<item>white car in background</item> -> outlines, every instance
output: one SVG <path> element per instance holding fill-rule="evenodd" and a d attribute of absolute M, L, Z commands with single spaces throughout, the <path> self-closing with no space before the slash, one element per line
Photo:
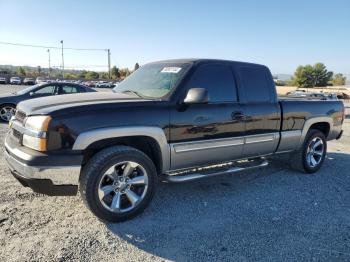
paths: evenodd
<path fill-rule="evenodd" d="M 0 77 L 0 84 L 7 84 L 7 79 L 4 77 Z"/>
<path fill-rule="evenodd" d="M 96 83 L 95 87 L 98 88 L 112 88 L 114 87 L 114 83 L 112 82 L 104 81 L 100 81 Z"/>
<path fill-rule="evenodd" d="M 37 84 L 46 83 L 47 81 L 48 80 L 44 77 L 37 77 L 35 83 Z"/>
<path fill-rule="evenodd" d="M 10 80 L 10 84 L 15 84 L 20 85 L 21 83 L 22 82 L 20 77 L 11 77 Z"/>

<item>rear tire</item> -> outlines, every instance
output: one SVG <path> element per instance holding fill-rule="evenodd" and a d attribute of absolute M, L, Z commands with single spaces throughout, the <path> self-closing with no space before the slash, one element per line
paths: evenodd
<path fill-rule="evenodd" d="M 327 149 L 327 142 L 325 136 L 321 131 L 314 129 L 310 129 L 307 134 L 305 138 L 304 142 L 301 148 L 297 151 L 292 153 L 290 160 L 291 167 L 296 170 L 305 173 L 309 173 L 309 174 L 317 172 L 321 167 L 324 161 L 326 155 Z"/>
<path fill-rule="evenodd" d="M 110 222 L 118 222 L 127 220 L 141 213 L 149 204 L 155 192 L 157 181 L 157 174 L 156 169 L 151 159 L 142 152 L 134 148 L 126 146 L 114 146 L 105 149 L 99 152 L 91 158 L 83 169 L 80 180 L 80 192 L 84 202 L 89 209 L 100 219 Z"/>

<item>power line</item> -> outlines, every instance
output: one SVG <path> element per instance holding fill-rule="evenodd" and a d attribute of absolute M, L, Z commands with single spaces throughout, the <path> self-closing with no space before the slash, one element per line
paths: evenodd
<path fill-rule="evenodd" d="M 83 64 L 85 65 L 73 64 L 69 64 L 64 66 L 73 67 L 109 67 L 106 65 L 97 65 L 85 64 L 87 65 Z M 56 66 L 58 66 L 57 64 Z"/>
<path fill-rule="evenodd" d="M 106 65 L 65 65 L 65 69 L 70 69 L 87 68 L 108 68 L 108 66 Z M 63 67 L 60 65 L 53 65 L 50 67 L 54 68 L 58 68 L 56 69 Z"/>
<path fill-rule="evenodd" d="M 20 46 L 27 47 L 42 48 L 57 49 L 61 50 L 62 48 L 61 47 L 53 46 L 46 46 L 38 45 L 26 44 L 18 43 L 8 42 L 4 42 L 0 41 L 0 44 L 5 45 Z M 108 52 L 108 49 L 104 49 L 90 48 L 76 48 L 66 47 L 62 49 L 69 50 L 84 51 L 103 51 Z"/>
<path fill-rule="evenodd" d="M 48 46 L 40 45 L 26 44 L 20 43 L 8 42 L 0 41 L 0 44 L 5 45 L 18 46 L 25 47 L 40 48 L 49 50 L 50 49 L 57 50 L 61 50 L 62 56 L 62 76 L 64 79 L 64 50 L 84 51 L 100 51 L 107 52 L 108 63 L 108 67 L 109 79 L 110 77 L 110 49 L 87 48 L 80 48 L 64 47 L 63 44 L 63 40 L 60 41 L 61 45 L 60 47 L 56 46 Z M 88 67 L 84 66 L 86 67 L 84 68 L 90 68 Z"/>

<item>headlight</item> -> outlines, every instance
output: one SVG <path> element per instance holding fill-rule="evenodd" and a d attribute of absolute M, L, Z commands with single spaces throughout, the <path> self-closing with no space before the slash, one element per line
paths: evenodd
<path fill-rule="evenodd" d="M 49 116 L 31 116 L 29 117 L 28 117 L 25 123 L 25 128 L 28 129 L 35 131 L 42 131 L 44 132 L 48 130 L 48 126 L 51 119 L 51 117 Z"/>
<path fill-rule="evenodd" d="M 31 136 L 24 134 L 23 135 L 22 140 L 22 144 L 27 147 L 38 151 L 42 151 L 42 152 L 47 150 L 47 142 L 46 138 L 40 138 Z"/>
<path fill-rule="evenodd" d="M 26 132 L 23 135 L 22 144 L 27 147 L 40 151 L 46 151 L 47 149 L 47 136 L 48 126 L 51 119 L 51 117 L 49 116 L 30 116 L 32 117 L 28 117 L 25 123 L 25 128 Z"/>

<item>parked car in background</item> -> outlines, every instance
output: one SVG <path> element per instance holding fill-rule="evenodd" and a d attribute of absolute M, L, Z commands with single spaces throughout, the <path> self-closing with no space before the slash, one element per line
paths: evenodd
<path fill-rule="evenodd" d="M 59 82 L 55 82 L 51 83 L 48 83 L 36 85 L 26 88 L 20 91 L 9 94 L 5 94 L 0 96 L 0 120 L 7 122 L 11 119 L 15 112 L 16 107 L 19 102 L 30 99 L 35 98 L 57 95 L 70 94 L 76 93 L 97 92 L 95 90 L 85 86 L 71 83 Z"/>
<path fill-rule="evenodd" d="M 301 98 L 310 99 L 327 100 L 338 100 L 337 95 L 333 93 L 329 93 L 311 92 L 299 91 L 295 91 L 293 92 L 287 93 L 287 96 L 291 98 Z"/>
<path fill-rule="evenodd" d="M 85 81 L 83 84 L 86 86 L 91 87 L 95 87 L 95 82 L 93 81 Z"/>
<path fill-rule="evenodd" d="M 46 83 L 47 81 L 48 80 L 44 77 L 37 77 L 35 83 L 37 84 Z"/>
<path fill-rule="evenodd" d="M 97 88 L 113 88 L 115 86 L 113 82 L 105 81 L 98 81 L 95 86 Z"/>
<path fill-rule="evenodd" d="M 20 85 L 21 83 L 22 82 L 20 77 L 11 77 L 10 80 L 10 84 L 15 84 Z"/>
<path fill-rule="evenodd" d="M 26 78 L 23 80 L 23 84 L 28 85 L 34 85 L 35 83 L 35 82 L 34 78 Z"/>
<path fill-rule="evenodd" d="M 7 79 L 4 77 L 0 77 L 0 84 L 7 84 Z"/>
<path fill-rule="evenodd" d="M 323 93 L 323 95 L 324 95 L 326 99 L 323 100 L 338 100 L 338 98 L 337 94 L 333 93 Z"/>
<path fill-rule="evenodd" d="M 291 96 L 305 96 L 306 92 L 305 90 L 297 90 L 288 92 L 287 93 L 286 95 Z"/>

